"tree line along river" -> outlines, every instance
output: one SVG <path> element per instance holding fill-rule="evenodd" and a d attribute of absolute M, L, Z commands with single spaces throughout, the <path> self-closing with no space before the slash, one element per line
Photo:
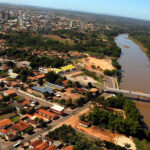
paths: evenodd
<path fill-rule="evenodd" d="M 150 94 L 150 62 L 148 58 L 141 48 L 137 45 L 134 41 L 130 40 L 128 34 L 120 34 L 122 35 L 118 35 L 115 39 L 116 44 L 121 48 L 122 52 L 122 54 L 119 60 L 118 61 L 122 67 L 122 80 L 120 84 L 120 88 L 123 89 L 142 92 L 149 94 Z M 144 118 L 144 121 L 150 129 L 150 102 L 146 102 L 136 101 L 136 105 L 139 110 L 141 114 Z"/>

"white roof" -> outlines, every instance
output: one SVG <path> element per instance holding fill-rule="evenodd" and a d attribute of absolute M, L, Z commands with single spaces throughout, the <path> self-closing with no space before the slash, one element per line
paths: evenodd
<path fill-rule="evenodd" d="M 58 105 L 54 105 L 50 108 L 52 109 L 60 112 L 64 110 L 64 107 Z"/>

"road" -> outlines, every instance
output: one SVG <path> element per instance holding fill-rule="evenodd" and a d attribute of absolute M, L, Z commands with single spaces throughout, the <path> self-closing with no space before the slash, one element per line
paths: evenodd
<path fill-rule="evenodd" d="M 63 122 L 68 119 L 77 114 L 85 109 L 87 109 L 89 107 L 90 103 L 90 102 L 86 104 L 82 107 L 77 108 L 74 110 L 69 112 L 71 113 L 67 115 L 68 116 L 62 117 L 59 119 L 54 121 L 47 127 L 46 128 L 39 131 L 32 135 L 31 135 L 25 139 L 20 142 L 24 142 L 23 143 L 31 140 L 43 134 L 44 133 L 48 132 L 49 130 L 53 130 L 57 125 L 58 127 L 60 123 Z M 11 150 L 15 149 L 13 146 L 14 142 L 13 144 L 9 144 L 8 146 L 8 144 L 4 146 L 3 147 L 2 149 L 0 148 L 2 150 Z"/>

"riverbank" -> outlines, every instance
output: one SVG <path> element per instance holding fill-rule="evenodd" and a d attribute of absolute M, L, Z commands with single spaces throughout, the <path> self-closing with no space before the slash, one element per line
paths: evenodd
<path fill-rule="evenodd" d="M 121 35 L 117 36 L 115 40 L 117 44 L 122 50 L 122 54 L 119 60 L 118 61 L 119 63 L 122 67 L 123 72 L 122 73 L 122 80 L 120 84 L 120 87 L 123 89 L 130 90 L 134 91 L 135 90 L 141 91 L 145 93 L 149 93 L 150 91 L 150 82 L 149 78 L 150 74 L 150 70 L 148 66 L 150 66 L 150 62 L 148 58 L 145 54 L 147 50 L 141 43 L 130 36 L 129 38 L 128 35 L 129 34 L 123 34 Z M 143 117 L 143 121 L 145 122 L 149 129 L 150 129 L 150 122 L 149 117 L 150 103 L 146 102 L 142 101 L 144 102 L 135 101 L 137 107 Z M 124 45 L 128 45 L 130 47 L 129 49 L 125 48 L 124 49 Z"/>
<path fill-rule="evenodd" d="M 131 36 L 129 36 L 129 39 L 133 41 L 145 52 L 149 59 L 150 61 L 150 55 L 147 54 L 148 49 L 139 41 Z"/>

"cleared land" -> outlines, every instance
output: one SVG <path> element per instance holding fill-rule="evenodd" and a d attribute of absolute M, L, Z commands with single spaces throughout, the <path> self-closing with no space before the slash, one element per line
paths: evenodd
<path fill-rule="evenodd" d="M 107 141 L 112 142 L 118 145 L 123 146 L 126 144 L 130 144 L 131 147 L 129 147 L 133 150 L 136 150 L 135 145 L 132 138 L 129 138 L 123 135 L 117 133 L 113 133 L 110 131 L 106 131 L 101 128 L 94 126 L 89 127 L 91 128 L 86 128 L 80 125 L 79 124 L 79 116 L 81 116 L 83 114 L 87 113 L 89 110 L 89 108 L 86 109 L 76 115 L 61 123 L 60 126 L 64 124 L 69 125 L 70 125 L 74 128 L 80 131 L 85 133 L 86 134 L 93 136 L 102 140 L 106 140 Z"/>
<path fill-rule="evenodd" d="M 69 88 L 65 90 L 67 91 L 63 93 L 58 92 L 58 93 L 55 94 L 59 94 L 60 93 L 61 95 L 61 97 L 59 99 L 69 100 L 71 98 L 73 100 L 83 97 L 85 97 L 83 95 L 76 93 L 72 93 L 72 90 L 75 90 L 73 88 Z M 57 96 L 56 99 L 58 99 Z"/>
<path fill-rule="evenodd" d="M 54 35 L 45 35 L 45 34 L 42 36 L 48 38 L 59 41 L 63 43 L 69 42 L 67 43 L 73 45 L 74 43 L 74 41 L 70 39 L 61 38 L 60 36 Z"/>
<path fill-rule="evenodd" d="M 107 70 L 105 69 L 112 70 L 115 68 L 112 66 L 112 63 L 110 59 L 100 59 L 89 56 L 86 58 L 82 59 L 83 64 L 84 64 L 86 69 L 91 69 L 92 71 L 95 65 L 96 69 L 103 70 Z"/>

